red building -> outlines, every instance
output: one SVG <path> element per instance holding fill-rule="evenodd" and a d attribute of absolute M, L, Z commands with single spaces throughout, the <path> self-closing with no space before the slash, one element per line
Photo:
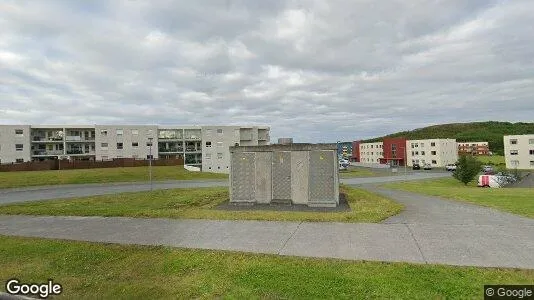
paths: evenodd
<path fill-rule="evenodd" d="M 350 160 L 351 161 L 356 162 L 360 162 L 360 157 L 361 159 L 360 152 L 360 141 L 353 141 L 352 144 L 352 154 Z"/>
<path fill-rule="evenodd" d="M 407 151 L 406 146 L 406 138 L 402 137 L 397 138 L 383 138 L 383 158 L 380 158 L 380 164 L 389 164 L 395 166 L 404 166 L 406 163 L 406 155 Z"/>

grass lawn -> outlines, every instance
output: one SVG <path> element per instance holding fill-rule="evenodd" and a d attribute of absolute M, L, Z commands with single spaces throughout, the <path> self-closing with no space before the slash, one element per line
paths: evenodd
<path fill-rule="evenodd" d="M 10 278 L 19 278 L 23 283 L 45 282 L 50 278 L 63 286 L 63 293 L 59 298 L 86 299 L 208 299 L 219 298 L 242 299 L 360 299 L 365 298 L 398 299 L 483 298 L 483 284 L 532 284 L 534 280 L 534 270 L 461 267 L 400 263 L 387 263 L 304 258 L 204 250 L 196 250 L 159 247 L 106 244 L 0 236 L 0 281 L 5 282 Z M 6 291 L 3 283 L 0 289 Z"/>
<path fill-rule="evenodd" d="M 447 198 L 489 207 L 532 218 L 534 218 L 534 189 L 530 188 L 480 188 L 476 186 L 476 183 L 472 183 L 466 186 L 453 178 L 446 178 L 442 179 L 391 183 L 383 185 L 383 187 L 402 190 Z"/>
<path fill-rule="evenodd" d="M 354 167 L 350 167 L 349 169 L 345 170 L 340 170 L 339 172 L 340 178 L 344 178 L 363 177 L 384 176 L 390 175 L 388 174 L 390 173 L 382 172 L 378 173 L 368 168 Z"/>
<path fill-rule="evenodd" d="M 168 218 L 211 219 L 249 220 L 311 221 L 366 222 L 378 222 L 392 215 L 396 214 L 402 209 L 402 205 L 367 191 L 341 186 L 340 190 L 346 193 L 350 205 L 352 209 L 350 212 L 297 212 L 267 211 L 225 211 L 212 209 L 229 198 L 228 189 L 223 187 L 211 188 L 180 189 L 140 192 L 57 200 L 33 202 L 0 206 L 0 214 L 50 215 L 93 216 L 116 216 Z"/>
<path fill-rule="evenodd" d="M 475 156 L 477 159 L 485 165 L 505 166 L 505 160 L 504 156 L 496 155 L 492 155 L 494 156 Z"/>
<path fill-rule="evenodd" d="M 112 182 L 124 182 L 145 181 L 149 181 L 149 172 L 148 167 L 129 167 L 125 168 L 108 168 L 90 169 L 68 170 L 35 171 L 19 172 L 0 172 L 0 188 L 6 188 L 32 186 L 66 184 L 101 183 Z M 183 166 L 158 166 L 152 168 L 153 176 L 153 180 L 159 181 L 164 180 L 182 180 L 205 179 L 225 179 L 229 177 L 225 174 L 219 174 L 203 172 L 191 172 L 184 169 Z"/>

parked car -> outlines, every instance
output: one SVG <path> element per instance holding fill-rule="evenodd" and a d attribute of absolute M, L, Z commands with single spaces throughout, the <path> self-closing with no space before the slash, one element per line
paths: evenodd
<path fill-rule="evenodd" d="M 413 170 L 420 170 L 420 165 L 416 163 L 414 163 L 413 166 Z"/>
<path fill-rule="evenodd" d="M 427 163 L 427 164 L 424 165 L 423 169 L 426 170 L 431 170 L 432 169 L 431 165 Z"/>
<path fill-rule="evenodd" d="M 455 164 L 450 164 L 446 165 L 446 170 L 449 171 L 455 171 L 457 169 L 457 165 Z"/>
<path fill-rule="evenodd" d="M 493 167 L 489 165 L 485 165 L 484 167 L 483 165 L 482 172 L 487 173 L 493 172 L 494 171 Z"/>

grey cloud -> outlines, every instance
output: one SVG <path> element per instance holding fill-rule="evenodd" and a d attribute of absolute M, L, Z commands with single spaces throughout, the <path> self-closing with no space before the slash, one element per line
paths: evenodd
<path fill-rule="evenodd" d="M 534 105 L 534 46 L 531 41 L 533 3 L 527 0 L 507 1 L 360 1 L 356 2 L 307 0 L 283 1 L 208 0 L 202 1 L 141 0 L 93 1 L 4 1 L 0 8 L 0 116 L 2 123 L 35 123 L 230 124 L 247 123 L 272 125 L 272 137 L 292 136 L 298 141 L 332 141 L 365 138 L 432 124 L 481 120 L 533 121 Z"/>

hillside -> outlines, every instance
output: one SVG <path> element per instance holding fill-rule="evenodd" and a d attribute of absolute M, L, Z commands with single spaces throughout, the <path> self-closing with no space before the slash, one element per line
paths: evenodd
<path fill-rule="evenodd" d="M 491 151 L 496 154 L 503 155 L 503 135 L 534 134 L 534 123 L 524 123 L 520 122 L 516 123 L 489 121 L 487 122 L 455 123 L 449 124 L 435 125 L 417 129 L 410 131 L 405 131 L 392 134 L 385 136 L 386 137 L 405 137 L 409 139 L 452 138 L 456 139 L 459 142 L 465 142 L 488 141 Z M 379 141 L 384 137 L 370 139 L 363 142 L 372 142 Z"/>

